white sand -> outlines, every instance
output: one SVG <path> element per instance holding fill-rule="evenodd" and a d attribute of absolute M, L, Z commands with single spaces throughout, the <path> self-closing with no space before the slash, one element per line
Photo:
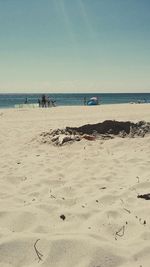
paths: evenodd
<path fill-rule="evenodd" d="M 91 107 L 61 107 L 46 109 L 22 109 L 0 110 L 0 245 L 0 267 L 33 267 L 37 266 L 50 267 L 146 267 L 150 267 L 150 201 L 137 198 L 137 194 L 150 193 L 150 135 L 144 138 L 124 139 L 117 137 L 111 140 L 103 141 L 89 141 L 85 140 L 60 147 L 38 143 L 38 137 L 41 132 L 68 126 L 80 126 L 84 124 L 101 122 L 106 119 L 127 120 L 136 121 L 143 120 L 150 121 L 150 104 L 134 105 L 114 105 Z M 37 239 L 36 247 L 43 256 L 39 262 L 34 246 Z M 61 214 L 66 216 L 65 221 L 60 218 Z M 120 229 L 122 230 L 116 235 Z"/>

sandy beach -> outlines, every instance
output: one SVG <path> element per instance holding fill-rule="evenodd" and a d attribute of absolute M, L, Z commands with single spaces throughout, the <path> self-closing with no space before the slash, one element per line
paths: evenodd
<path fill-rule="evenodd" d="M 150 134 L 142 138 L 122 138 L 118 137 L 108 140 L 97 140 L 93 141 L 83 140 L 59 147 L 54 145 L 40 142 L 40 134 L 49 130 L 69 126 L 78 126 L 101 122 L 105 120 L 112 120 L 137 122 L 143 120 L 150 122 L 150 104 L 120 104 L 116 105 L 110 105 L 71 107 L 61 107 L 42 109 L 0 109 L 0 150 L 1 154 L 0 159 L 0 267 L 33 267 L 37 266 L 50 267 L 150 267 L 150 201 L 136 197 L 140 194 L 150 193 Z"/>

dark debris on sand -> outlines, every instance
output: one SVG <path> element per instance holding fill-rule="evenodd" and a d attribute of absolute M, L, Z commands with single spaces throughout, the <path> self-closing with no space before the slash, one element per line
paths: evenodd
<path fill-rule="evenodd" d="M 150 200 L 150 193 L 146 193 L 148 194 L 138 195 L 137 198 L 141 198 L 146 200 Z"/>
<path fill-rule="evenodd" d="M 106 121 L 100 123 L 94 124 L 87 124 L 80 127 L 67 127 L 64 129 L 58 129 L 52 130 L 49 132 L 45 132 L 41 134 L 43 144 L 44 143 L 53 143 L 53 144 L 61 146 L 65 143 L 71 143 L 75 141 L 79 141 L 83 139 L 86 139 L 90 141 L 93 141 L 97 139 L 101 139 L 105 140 L 114 138 L 114 136 L 118 136 L 122 138 L 128 137 L 132 138 L 137 137 L 143 137 L 147 134 L 150 133 L 150 122 L 140 121 L 136 123 L 135 123 L 128 121 L 125 122 L 121 121 L 110 120 L 106 120 Z"/>

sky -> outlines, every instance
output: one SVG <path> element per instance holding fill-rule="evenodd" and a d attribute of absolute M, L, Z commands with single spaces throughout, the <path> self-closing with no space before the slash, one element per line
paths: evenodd
<path fill-rule="evenodd" d="M 62 93 L 101 92 L 105 93 L 114 92 L 150 92 L 150 0 L 0 0 L 0 93 L 32 93 L 45 92 Z"/>

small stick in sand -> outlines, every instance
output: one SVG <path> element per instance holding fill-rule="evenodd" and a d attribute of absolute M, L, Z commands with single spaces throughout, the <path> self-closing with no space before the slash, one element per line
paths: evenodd
<path fill-rule="evenodd" d="M 120 199 L 120 200 L 124 205 L 124 203 L 123 199 Z"/>
<path fill-rule="evenodd" d="M 56 197 L 55 196 L 51 194 L 50 197 L 56 199 Z"/>
<path fill-rule="evenodd" d="M 139 184 L 139 179 L 140 179 L 137 175 L 136 179 L 137 178 Z"/>
<path fill-rule="evenodd" d="M 34 245 L 34 248 L 36 253 L 39 260 L 39 261 L 43 261 L 42 260 L 43 255 L 37 250 L 36 246 L 37 242 L 41 239 L 37 239 Z"/>
<path fill-rule="evenodd" d="M 122 226 L 117 232 L 116 230 L 115 237 L 116 241 L 117 239 L 116 235 L 117 236 L 121 237 L 124 236 L 125 226 Z"/>
<path fill-rule="evenodd" d="M 131 211 L 125 208 L 123 209 L 129 213 L 131 213 Z"/>

